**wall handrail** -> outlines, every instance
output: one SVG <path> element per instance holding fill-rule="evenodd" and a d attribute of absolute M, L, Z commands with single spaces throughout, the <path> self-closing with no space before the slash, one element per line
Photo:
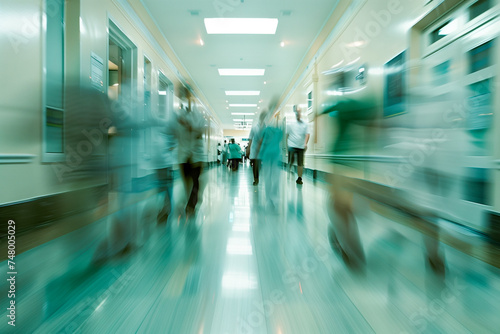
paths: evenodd
<path fill-rule="evenodd" d="M 394 163 L 398 163 L 402 161 L 403 157 L 399 156 L 370 155 L 349 155 L 327 154 L 306 154 L 306 157 L 312 158 L 321 159 L 332 161 L 351 161 L 374 162 L 381 162 Z"/>
<path fill-rule="evenodd" d="M 0 164 L 4 164 L 25 163 L 31 163 L 37 155 L 29 154 L 0 154 Z"/>

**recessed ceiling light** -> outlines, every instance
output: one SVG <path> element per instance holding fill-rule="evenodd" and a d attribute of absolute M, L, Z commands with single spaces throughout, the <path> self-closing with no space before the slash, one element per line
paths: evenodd
<path fill-rule="evenodd" d="M 247 115 L 255 115 L 255 113 L 231 113 L 231 115 L 236 115 L 240 116 Z"/>
<path fill-rule="evenodd" d="M 199 42 L 202 47 L 204 44 L 204 42 L 200 37 Z"/>
<path fill-rule="evenodd" d="M 279 20 L 275 18 L 205 18 L 204 21 L 207 33 L 210 34 L 275 34 Z"/>
<path fill-rule="evenodd" d="M 281 47 L 284 47 L 285 46 L 285 42 L 283 40 L 280 44 Z"/>
<path fill-rule="evenodd" d="M 253 119 L 233 119 L 234 122 L 253 122 Z"/>
<path fill-rule="evenodd" d="M 257 104 L 229 104 L 229 107 L 257 107 Z"/>
<path fill-rule="evenodd" d="M 255 96 L 260 95 L 260 91 L 225 91 L 225 94 L 229 96 Z"/>
<path fill-rule="evenodd" d="M 267 84 L 267 81 L 264 81 L 264 84 Z"/>
<path fill-rule="evenodd" d="M 265 72 L 265 69 L 218 69 L 220 75 L 223 76 L 263 76 Z"/>

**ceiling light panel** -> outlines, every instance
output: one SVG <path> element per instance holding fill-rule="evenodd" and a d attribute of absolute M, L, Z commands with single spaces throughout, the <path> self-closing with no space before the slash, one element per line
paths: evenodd
<path fill-rule="evenodd" d="M 265 72 L 265 69 L 218 69 L 219 73 L 219 75 L 224 76 L 263 76 Z"/>
<path fill-rule="evenodd" d="M 231 113 L 231 115 L 239 116 L 248 115 L 255 115 L 255 113 Z"/>
<path fill-rule="evenodd" d="M 229 104 L 229 107 L 257 107 L 257 104 Z"/>
<path fill-rule="evenodd" d="M 260 91 L 225 91 L 225 94 L 228 96 L 256 96 L 260 95 Z"/>
<path fill-rule="evenodd" d="M 208 34 L 275 34 L 278 26 L 278 19 L 274 18 L 205 18 L 204 21 L 206 30 Z"/>

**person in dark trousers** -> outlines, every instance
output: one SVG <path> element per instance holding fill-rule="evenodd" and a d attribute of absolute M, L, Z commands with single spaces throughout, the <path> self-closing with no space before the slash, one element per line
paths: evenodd
<path fill-rule="evenodd" d="M 257 186 L 259 183 L 259 173 L 261 166 L 261 161 L 258 157 L 259 146 L 262 138 L 262 134 L 265 127 L 265 119 L 266 115 L 263 111 L 259 116 L 259 122 L 252 127 L 249 138 L 249 154 L 248 158 L 249 158 L 251 162 L 254 180 L 252 185 Z"/>
<path fill-rule="evenodd" d="M 203 166 L 204 149 L 202 136 L 205 130 L 205 123 L 201 113 L 194 109 L 191 105 L 190 93 L 183 87 L 180 96 L 188 99 L 188 106 L 181 108 L 177 117 L 179 127 L 177 131 L 178 143 L 178 157 L 179 165 L 186 192 L 188 199 L 185 211 L 187 216 L 194 215 L 198 200 L 200 185 L 199 180 Z"/>
<path fill-rule="evenodd" d="M 292 122 L 287 125 L 288 129 L 287 130 L 288 159 L 288 165 L 289 171 L 294 162 L 294 156 L 297 155 L 297 171 L 298 177 L 296 181 L 297 184 L 303 184 L 302 178 L 304 163 L 304 154 L 307 149 L 307 146 L 310 136 L 307 123 L 303 122 L 301 118 L 301 112 L 300 108 L 295 109 L 296 121 Z"/>

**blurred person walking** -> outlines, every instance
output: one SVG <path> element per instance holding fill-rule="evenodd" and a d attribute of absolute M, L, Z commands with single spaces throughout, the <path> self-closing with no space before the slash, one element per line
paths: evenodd
<path fill-rule="evenodd" d="M 301 118 L 301 109 L 297 107 L 294 111 L 296 116 L 296 120 L 288 124 L 287 125 L 287 135 L 288 157 L 288 165 L 289 171 L 294 163 L 294 156 L 297 155 L 297 171 L 298 177 L 296 181 L 297 184 L 303 184 L 302 177 L 303 173 L 304 161 L 304 154 L 307 149 L 307 145 L 310 137 L 308 126 Z"/>
<path fill-rule="evenodd" d="M 221 145 L 222 144 L 218 143 L 217 150 L 217 164 L 221 164 L 222 158 L 222 150 Z"/>
<path fill-rule="evenodd" d="M 262 174 L 264 178 L 266 195 L 268 202 L 268 204 L 272 210 L 277 210 L 280 198 L 279 194 L 280 184 L 280 164 L 282 163 L 281 156 L 281 144 L 283 131 L 277 126 L 277 120 L 270 120 L 268 126 L 263 129 L 261 142 L 259 146 L 258 155 L 262 162 Z M 267 110 L 263 112 L 267 115 Z"/>
<path fill-rule="evenodd" d="M 171 212 L 172 208 L 172 199 L 174 178 L 173 173 L 173 165 L 175 160 L 174 153 L 177 144 L 175 124 L 171 121 L 166 121 L 158 120 L 157 126 L 153 127 L 153 150 L 152 163 L 157 175 L 158 188 L 159 192 L 164 194 L 160 211 L 157 216 L 157 223 L 166 223 Z"/>
<path fill-rule="evenodd" d="M 259 173 L 261 166 L 261 159 L 259 159 L 257 154 L 259 150 L 259 146 L 261 143 L 263 131 L 265 128 L 265 120 L 266 114 L 262 111 L 259 116 L 259 121 L 252 128 L 249 137 L 249 141 L 248 148 L 249 154 L 248 158 L 249 158 L 252 166 L 253 176 L 254 179 L 253 184 L 254 186 L 258 185 L 259 181 Z"/>
<path fill-rule="evenodd" d="M 228 155 L 227 152 L 227 145 L 228 145 L 226 140 L 224 140 L 224 143 L 221 149 L 222 160 L 222 164 L 223 166 L 227 166 Z"/>
<path fill-rule="evenodd" d="M 232 171 L 237 171 L 239 166 L 240 160 L 241 162 L 243 152 L 242 152 L 241 148 L 237 143 L 236 145 L 235 140 L 236 139 L 232 138 L 229 145 L 228 146 L 229 154 L 229 158 L 231 162 L 231 167 Z"/>
<path fill-rule="evenodd" d="M 101 180 L 108 185 L 107 201 L 108 205 L 108 215 L 106 231 L 93 256 L 93 262 L 99 262 L 131 250 L 136 245 L 137 215 L 137 208 L 133 204 L 133 195 L 135 191 L 132 182 L 133 171 L 136 167 L 136 161 L 132 155 L 132 145 L 137 138 L 134 134 L 142 126 L 133 116 L 132 106 L 111 100 L 105 95 L 90 87 L 67 87 L 66 92 L 66 130 L 65 145 L 70 149 L 86 143 L 89 149 L 88 154 L 78 155 L 78 163 L 70 168 L 69 179 L 79 180 L 90 183 Z"/>
<path fill-rule="evenodd" d="M 183 86 L 179 92 L 179 97 L 187 99 L 188 103 L 187 107 L 181 108 L 177 116 L 177 120 L 179 127 L 177 131 L 178 145 L 178 160 L 187 198 L 188 198 L 185 210 L 187 216 L 194 215 L 198 201 L 200 185 L 199 179 L 203 168 L 203 161 L 204 153 L 203 140 L 202 136 L 205 130 L 205 121 L 201 114 L 192 106 L 191 93 Z"/>

